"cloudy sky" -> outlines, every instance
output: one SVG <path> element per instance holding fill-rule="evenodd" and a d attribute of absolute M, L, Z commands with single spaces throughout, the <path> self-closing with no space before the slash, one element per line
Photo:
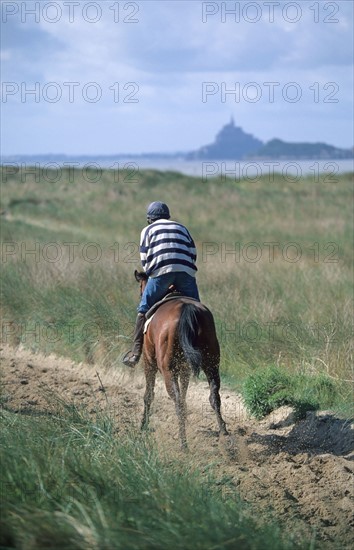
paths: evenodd
<path fill-rule="evenodd" d="M 349 0 L 332 2 L 325 1 L 205 2 L 197 0 L 149 0 L 136 2 L 107 0 L 94 2 L 64 1 L 42 2 L 2 1 L 1 63 L 2 67 L 2 151 L 4 155 L 45 153 L 94 154 L 189 151 L 211 142 L 222 125 L 234 116 L 236 124 L 264 141 L 277 137 L 287 141 L 322 141 L 345 148 L 353 147 L 353 52 L 353 2 Z"/>

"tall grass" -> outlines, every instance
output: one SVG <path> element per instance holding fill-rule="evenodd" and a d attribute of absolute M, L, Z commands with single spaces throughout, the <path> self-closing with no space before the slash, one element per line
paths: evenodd
<path fill-rule="evenodd" d="M 3 411 L 1 415 L 1 509 L 2 527 L 0 537 L 1 548 L 35 550 L 65 548 L 69 550 L 80 549 L 133 549 L 154 548 L 208 549 L 238 547 L 245 549 L 289 549 L 299 547 L 288 533 L 284 535 L 274 523 L 263 524 L 252 518 L 251 510 L 239 501 L 237 497 L 226 500 L 217 493 L 212 478 L 204 480 L 188 466 L 188 459 L 163 461 L 158 455 L 148 436 L 114 433 L 110 418 L 89 419 L 85 412 L 66 406 L 59 412 L 57 405 L 57 413 L 52 417 L 22 416 Z M 301 541 L 301 548 L 311 547 L 306 541 Z"/>

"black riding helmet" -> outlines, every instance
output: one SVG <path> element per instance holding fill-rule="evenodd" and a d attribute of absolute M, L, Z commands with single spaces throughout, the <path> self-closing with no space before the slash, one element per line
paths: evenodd
<path fill-rule="evenodd" d="M 170 212 L 168 207 L 166 204 L 159 201 L 155 201 L 150 204 L 147 209 L 147 219 L 148 223 L 151 223 L 159 219 L 170 219 Z"/>

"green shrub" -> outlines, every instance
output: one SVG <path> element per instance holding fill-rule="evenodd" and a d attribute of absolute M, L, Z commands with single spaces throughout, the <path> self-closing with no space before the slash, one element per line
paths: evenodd
<path fill-rule="evenodd" d="M 268 414 L 273 410 L 282 405 L 290 404 L 291 400 L 291 394 L 289 390 L 291 378 L 288 374 L 275 366 L 271 366 L 248 376 L 245 381 L 243 387 L 243 396 L 246 406 L 251 413 L 258 419 Z"/>
<path fill-rule="evenodd" d="M 311 375 L 300 373 L 291 374 L 278 367 L 270 366 L 248 376 L 244 383 L 242 392 L 245 404 L 250 413 L 258 419 L 263 417 L 282 405 L 289 405 L 294 407 L 295 420 L 298 420 L 306 416 L 306 412 L 332 406 L 336 401 L 339 396 L 338 387 L 334 380 L 323 374 L 315 375 Z"/>

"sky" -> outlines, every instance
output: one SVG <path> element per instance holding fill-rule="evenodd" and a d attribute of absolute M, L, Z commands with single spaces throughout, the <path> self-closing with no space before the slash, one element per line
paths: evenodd
<path fill-rule="evenodd" d="M 265 142 L 276 137 L 288 141 L 324 142 L 343 148 L 353 147 L 353 1 L 245 1 L 207 2 L 195 0 L 96 1 L 1 1 L 1 77 L 2 155 L 50 153 L 76 155 L 190 151 L 212 142 L 217 132 L 233 116 L 237 125 Z"/>

